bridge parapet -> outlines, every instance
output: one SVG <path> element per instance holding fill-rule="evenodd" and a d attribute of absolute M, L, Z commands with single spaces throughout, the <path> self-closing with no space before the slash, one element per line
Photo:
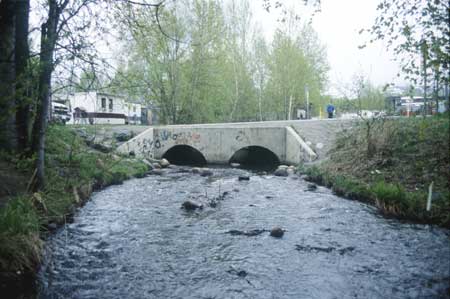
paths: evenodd
<path fill-rule="evenodd" d="M 327 150 L 332 143 L 337 132 L 350 123 L 334 120 L 314 120 L 312 121 L 291 121 L 244 123 L 164 126 L 150 128 L 139 135 L 120 146 L 117 150 L 126 154 L 132 151 L 138 156 L 159 159 L 170 149 L 178 145 L 187 145 L 201 152 L 208 163 L 228 163 L 233 154 L 243 148 L 251 146 L 257 146 L 265 148 L 274 153 L 282 163 L 297 164 L 305 161 L 307 162 L 323 158 Z"/>

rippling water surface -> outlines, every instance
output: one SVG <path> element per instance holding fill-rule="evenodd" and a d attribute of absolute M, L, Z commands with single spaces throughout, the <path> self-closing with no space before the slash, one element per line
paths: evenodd
<path fill-rule="evenodd" d="M 74 222 L 59 230 L 47 243 L 47 254 L 39 276 L 40 298 L 441 298 L 446 296 L 450 275 L 450 243 L 447 231 L 428 226 L 405 224 L 379 217 L 372 208 L 360 203 L 336 197 L 327 189 L 319 187 L 315 192 L 306 191 L 307 183 L 295 177 L 260 176 L 236 169 L 213 169 L 215 176 L 207 177 L 181 172 L 178 168 L 169 170 L 163 175 L 130 180 L 121 185 L 110 187 L 93 195 L 91 200 L 76 214 Z M 286 230 L 282 239 L 273 238 L 265 231 L 255 236 L 233 235 L 229 231 L 269 230 L 277 225 Z M 188 213 L 179 207 L 188 198 L 204 203 L 205 209 Z M 237 181 L 238 175 L 250 175 L 250 181 Z M 212 200 L 225 192 L 222 200 Z"/>

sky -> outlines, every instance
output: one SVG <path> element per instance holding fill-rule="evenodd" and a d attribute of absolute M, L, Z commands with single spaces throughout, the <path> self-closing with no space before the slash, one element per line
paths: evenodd
<path fill-rule="evenodd" d="M 393 60 L 394 56 L 387 51 L 383 41 L 368 45 L 365 49 L 358 49 L 367 39 L 358 33 L 363 28 L 369 28 L 373 23 L 377 14 L 376 10 L 379 0 L 321 0 L 321 11 L 312 18 L 312 25 L 317 32 L 321 41 L 327 48 L 328 60 L 330 67 L 328 92 L 333 95 L 341 95 L 342 86 L 350 85 L 355 74 L 364 74 L 375 86 L 382 86 L 388 83 L 404 84 L 403 80 L 396 78 L 400 66 Z M 279 15 L 275 12 L 268 13 L 262 8 L 261 1 L 252 0 L 251 4 L 255 21 L 261 24 L 267 39 L 270 40 L 277 26 L 276 20 Z M 301 4 L 304 0 L 284 0 L 283 2 L 288 8 L 297 4 L 296 11 L 301 12 L 306 10 Z"/>

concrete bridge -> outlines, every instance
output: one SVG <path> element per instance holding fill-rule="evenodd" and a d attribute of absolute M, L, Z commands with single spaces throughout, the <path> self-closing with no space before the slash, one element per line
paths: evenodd
<path fill-rule="evenodd" d="M 193 159 L 199 162 L 208 163 L 226 164 L 230 162 L 242 162 L 256 156 L 260 159 L 275 159 L 278 163 L 297 164 L 303 162 L 308 162 L 323 158 L 335 139 L 336 133 L 351 125 L 349 120 L 327 119 L 325 120 L 303 120 L 212 124 L 160 126 L 150 128 L 118 147 L 118 151 L 125 154 L 132 152 L 139 157 L 149 157 L 157 159 L 166 158 L 173 163 L 182 163 L 184 159 Z"/>

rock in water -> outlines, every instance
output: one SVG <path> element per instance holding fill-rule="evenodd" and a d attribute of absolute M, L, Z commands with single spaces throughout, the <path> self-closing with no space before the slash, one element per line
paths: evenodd
<path fill-rule="evenodd" d="M 201 170 L 201 171 L 200 175 L 204 177 L 208 176 L 212 176 L 213 174 L 214 173 L 210 170 L 208 169 L 205 169 Z"/>
<path fill-rule="evenodd" d="M 201 172 L 200 168 L 196 167 L 194 168 L 192 168 L 192 173 L 196 174 Z"/>
<path fill-rule="evenodd" d="M 278 227 L 275 227 L 271 230 L 270 235 L 271 236 L 277 238 L 281 238 L 284 234 L 284 230 L 282 228 Z"/>
<path fill-rule="evenodd" d="M 162 168 L 165 168 L 169 166 L 170 164 L 170 162 L 166 159 L 164 158 L 160 160 L 159 164 L 160 164 Z"/>
<path fill-rule="evenodd" d="M 240 167 L 240 164 L 238 163 L 230 163 L 230 166 L 234 168 L 236 168 Z"/>
<path fill-rule="evenodd" d="M 203 207 L 203 205 L 189 200 L 188 200 L 184 202 L 183 201 L 182 208 L 184 208 L 185 210 L 192 211 L 198 209 L 202 209 Z"/>
<path fill-rule="evenodd" d="M 307 190 L 310 191 L 315 191 L 317 189 L 317 185 L 312 183 L 309 183 L 307 186 Z"/>
<path fill-rule="evenodd" d="M 280 169 L 275 170 L 274 175 L 276 176 L 280 176 L 287 177 L 289 175 L 287 169 L 282 169 L 278 168 Z"/>
<path fill-rule="evenodd" d="M 240 181 L 249 181 L 250 179 L 250 177 L 248 176 L 239 176 L 238 179 Z"/>

